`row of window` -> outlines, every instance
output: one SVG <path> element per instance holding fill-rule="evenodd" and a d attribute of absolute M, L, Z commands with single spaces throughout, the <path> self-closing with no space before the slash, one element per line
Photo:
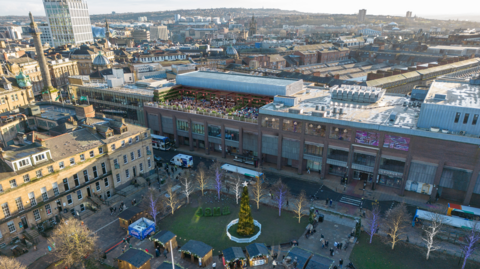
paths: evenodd
<path fill-rule="evenodd" d="M 469 122 L 470 114 L 471 113 L 465 113 L 463 119 L 463 124 L 467 124 Z M 473 117 L 471 124 L 472 125 L 476 125 L 478 120 L 479 114 L 474 114 Z M 454 123 L 458 123 L 460 121 L 461 115 L 463 113 L 457 112 L 455 116 Z"/>

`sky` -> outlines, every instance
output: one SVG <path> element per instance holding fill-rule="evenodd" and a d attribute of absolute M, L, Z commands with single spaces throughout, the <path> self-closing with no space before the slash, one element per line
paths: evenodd
<path fill-rule="evenodd" d="M 196 0 L 167 1 L 162 0 L 87 0 L 90 14 L 106 14 L 114 11 L 118 13 L 154 11 L 184 9 L 207 8 L 235 7 L 254 8 L 276 8 L 288 10 L 295 10 L 303 12 L 345 14 L 350 14 L 357 13 L 359 9 L 367 9 L 367 14 L 380 15 L 399 15 L 404 16 L 407 11 L 412 11 L 414 15 L 420 16 L 452 14 L 472 14 L 476 12 L 480 16 L 478 9 L 470 10 L 465 7 L 479 7 L 478 0 L 465 0 L 455 1 L 456 5 L 451 2 L 444 4 L 440 0 L 433 6 L 431 1 L 419 0 L 388 1 L 372 0 L 366 0 L 362 1 L 354 0 L 331 1 L 309 0 L 250 0 L 234 1 L 204 0 L 200 1 Z M 2 0 L 0 12 L 0 16 L 11 15 L 28 15 L 28 11 L 31 11 L 33 15 L 44 16 L 43 0 Z"/>

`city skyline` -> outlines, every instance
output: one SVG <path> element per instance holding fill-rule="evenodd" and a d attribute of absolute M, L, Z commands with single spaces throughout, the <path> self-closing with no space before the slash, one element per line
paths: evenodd
<path fill-rule="evenodd" d="M 275 1 L 269 0 L 259 2 L 257 1 L 248 0 L 242 2 L 242 8 L 276 8 L 284 10 L 294 10 L 302 12 L 313 13 L 348 14 L 357 14 L 359 9 L 367 9 L 367 15 L 381 15 L 404 16 L 406 11 L 412 11 L 414 16 L 436 16 L 457 16 L 473 15 L 474 13 L 465 11 L 464 6 L 474 5 L 474 0 L 464 0 L 462 5 L 437 7 L 433 9 L 427 3 L 410 0 L 403 1 L 403 9 L 397 7 L 378 5 L 378 1 L 364 1 L 360 3 L 356 1 L 346 0 L 345 4 L 340 6 L 336 5 L 328 6 L 312 3 L 309 1 L 301 0 L 294 3 L 284 0 Z M 209 0 L 201 4 L 197 2 L 182 2 L 182 4 L 174 2 L 168 2 L 163 4 L 150 0 L 137 0 L 133 6 L 130 1 L 122 0 L 105 0 L 101 1 L 88 1 L 90 14 L 108 14 L 114 11 L 118 13 L 137 12 L 146 12 L 168 10 L 206 8 L 239 8 L 237 3 L 228 4 L 230 3 Z M 19 2 L 9 2 L 4 9 L 0 10 L 0 16 L 15 15 L 21 16 L 28 15 L 26 11 L 30 10 L 34 16 L 45 16 L 42 0 L 26 0 Z M 318 9 L 314 6 L 318 5 Z"/>

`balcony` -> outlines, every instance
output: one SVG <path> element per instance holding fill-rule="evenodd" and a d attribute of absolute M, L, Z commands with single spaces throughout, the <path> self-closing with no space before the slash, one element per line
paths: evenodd
<path fill-rule="evenodd" d="M 258 123 L 258 119 L 256 118 L 250 118 L 241 116 L 237 116 L 233 114 L 238 115 L 240 111 L 236 111 L 226 114 L 226 115 L 218 112 L 212 111 L 208 109 L 202 109 L 198 108 L 196 109 L 180 107 L 181 106 L 173 106 L 162 104 L 154 103 L 148 102 L 150 103 L 145 103 L 144 106 L 148 107 L 152 107 L 164 109 L 174 110 L 192 114 L 204 115 L 207 116 L 220 118 L 225 119 L 245 122 L 254 123 Z"/>

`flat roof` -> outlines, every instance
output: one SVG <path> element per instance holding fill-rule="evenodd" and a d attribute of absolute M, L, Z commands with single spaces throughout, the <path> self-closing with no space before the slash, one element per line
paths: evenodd
<path fill-rule="evenodd" d="M 281 79 L 268 77 L 251 76 L 251 75 L 234 74 L 217 72 L 207 72 L 198 71 L 177 75 L 177 83 L 182 84 L 182 78 L 187 77 L 198 78 L 202 78 L 227 81 L 237 83 L 253 83 L 274 85 L 283 86 L 287 86 L 295 82 L 294 80 Z"/>
<path fill-rule="evenodd" d="M 431 85 L 425 100 L 426 103 L 463 107 L 474 108 L 480 109 L 480 85 L 472 85 L 467 82 L 463 83 L 459 82 L 439 81 L 434 81 Z M 438 98 L 443 96 L 446 98 Z"/>

